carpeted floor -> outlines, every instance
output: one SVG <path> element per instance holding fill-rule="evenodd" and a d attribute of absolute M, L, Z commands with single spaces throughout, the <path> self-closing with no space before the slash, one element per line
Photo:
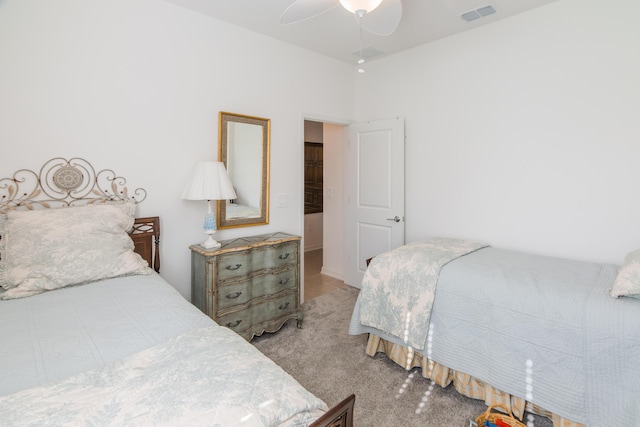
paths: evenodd
<path fill-rule="evenodd" d="M 482 402 L 462 396 L 450 386 L 444 389 L 420 376 L 418 370 L 406 371 L 380 354 L 373 358 L 365 354 L 366 335 L 351 336 L 346 333 L 358 290 L 354 288 L 336 290 L 306 302 L 303 306 L 305 317 L 302 329 L 297 329 L 295 321 L 289 321 L 279 332 L 254 338 L 253 344 L 295 378 L 306 388 L 332 407 L 353 392 L 356 396 L 354 422 L 357 427 L 426 426 L 445 426 L 468 427 L 470 419 L 484 412 L 486 407 Z M 552 423 L 547 419 L 535 416 L 534 427 L 551 427 Z"/>

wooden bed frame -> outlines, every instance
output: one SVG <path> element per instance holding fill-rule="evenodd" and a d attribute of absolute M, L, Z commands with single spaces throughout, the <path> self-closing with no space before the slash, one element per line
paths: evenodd
<path fill-rule="evenodd" d="M 132 229 L 129 234 L 134 243 L 134 250 L 159 274 L 160 268 L 159 248 L 160 232 L 159 217 L 147 217 L 143 218 L 136 218 Z"/>
<path fill-rule="evenodd" d="M 0 178 L 0 214 L 17 209 L 30 209 L 77 206 L 87 204 L 129 201 L 140 203 L 146 198 L 146 190 L 138 188 L 130 195 L 124 178 L 116 175 L 112 170 L 106 169 L 96 172 L 92 165 L 84 159 L 78 158 L 66 159 L 57 157 L 45 162 L 39 172 L 26 169 L 21 169 L 15 172 L 12 177 Z M 160 256 L 159 252 L 160 230 L 159 217 L 135 218 L 133 227 L 129 234 L 134 243 L 134 249 L 156 272 L 160 272 Z M 311 424 L 310 427 L 353 427 L 354 394 L 328 410 L 325 414 Z"/>
<path fill-rule="evenodd" d="M 353 427 L 353 415 L 355 400 L 355 395 L 352 394 L 334 407 L 329 409 L 323 416 L 310 425 L 310 427 Z"/>

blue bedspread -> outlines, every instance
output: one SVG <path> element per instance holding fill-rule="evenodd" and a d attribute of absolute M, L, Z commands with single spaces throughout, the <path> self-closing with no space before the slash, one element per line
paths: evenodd
<path fill-rule="evenodd" d="M 375 257 L 364 274 L 360 299 L 360 322 L 364 325 L 373 327 L 399 337 L 403 335 L 403 342 L 420 351 L 427 338 L 429 321 L 433 305 L 438 277 L 443 266 L 455 259 L 486 246 L 484 243 L 456 239 L 432 238 L 405 245 Z"/>
<path fill-rule="evenodd" d="M 219 326 L 185 299 L 156 273 L 148 276 L 128 276 L 61 289 L 22 299 L 0 301 L 0 426 L 54 425 L 59 426 L 241 426 L 299 427 L 306 426 L 326 411 L 326 405 L 306 390 L 293 378 L 241 337 L 227 328 Z"/>
<path fill-rule="evenodd" d="M 467 373 L 504 391 L 531 401 L 563 417 L 592 426 L 639 426 L 640 372 L 640 299 L 612 299 L 608 294 L 617 272 L 616 265 L 589 263 L 527 254 L 494 248 L 484 248 L 448 263 L 440 272 L 430 323 L 432 334 L 430 353 L 433 360 L 451 368 Z M 352 334 L 371 332 L 402 345 L 402 337 L 393 337 L 359 324 L 359 301 L 355 307 L 350 330 Z"/>
<path fill-rule="evenodd" d="M 327 408 L 325 404 L 305 389 L 290 375 L 231 330 L 214 324 L 208 327 L 191 330 L 112 364 L 71 376 L 63 380 L 28 389 L 9 395 L 0 397 L 0 425 L 7 426 L 184 426 L 305 427 L 320 416 Z"/>

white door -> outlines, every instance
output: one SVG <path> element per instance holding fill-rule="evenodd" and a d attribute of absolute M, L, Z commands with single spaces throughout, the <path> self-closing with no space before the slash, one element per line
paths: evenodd
<path fill-rule="evenodd" d="M 347 255 L 345 283 L 359 288 L 366 268 L 366 259 L 404 244 L 405 225 L 404 218 L 404 144 L 405 138 L 403 117 L 384 120 L 363 122 L 350 125 L 347 161 Z"/>

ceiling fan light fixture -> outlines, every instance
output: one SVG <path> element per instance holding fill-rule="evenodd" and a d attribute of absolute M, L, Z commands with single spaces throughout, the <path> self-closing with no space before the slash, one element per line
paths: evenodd
<path fill-rule="evenodd" d="M 364 11 L 364 13 L 368 13 L 372 11 L 378 7 L 382 2 L 382 0 L 339 0 L 341 5 L 350 12 L 355 14 L 361 11 Z"/>

